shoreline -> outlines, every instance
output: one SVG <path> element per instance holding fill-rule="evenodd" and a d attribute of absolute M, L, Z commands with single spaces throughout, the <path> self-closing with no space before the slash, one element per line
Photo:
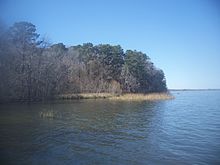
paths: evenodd
<path fill-rule="evenodd" d="M 39 99 L 41 98 L 28 100 L 26 99 L 6 99 L 0 100 L 0 104 L 23 103 L 21 104 L 24 104 L 46 102 L 56 101 L 63 100 L 82 100 L 91 99 L 89 100 L 96 99 L 103 99 L 113 101 L 150 101 L 163 100 L 167 100 L 174 99 L 174 96 L 168 92 L 164 92 L 160 93 L 159 92 L 157 93 L 149 93 L 145 94 L 141 93 L 126 93 L 122 94 L 106 93 L 85 93 L 65 94 L 57 95 L 53 97 L 46 99 Z"/>
<path fill-rule="evenodd" d="M 146 101 L 161 100 L 165 100 L 174 99 L 174 95 L 173 97 L 169 92 L 164 92 L 162 93 L 149 93 L 145 94 L 141 93 L 131 93 L 121 94 L 103 93 L 88 93 L 70 94 L 64 94 L 56 96 L 56 99 L 59 100 L 72 100 L 89 99 L 106 99 L 110 100 L 129 101 Z"/>

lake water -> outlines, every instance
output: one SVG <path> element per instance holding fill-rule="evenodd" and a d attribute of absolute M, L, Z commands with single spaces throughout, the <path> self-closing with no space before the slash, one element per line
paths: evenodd
<path fill-rule="evenodd" d="M 175 91 L 171 93 L 176 97 L 174 100 L 147 102 L 125 102 L 102 100 L 65 101 L 53 103 L 18 104 L 4 105 L 0 105 L 0 164 L 28 164 L 44 165 L 49 164 L 53 165 L 58 164 L 142 164 L 166 164 L 170 165 L 175 164 L 220 164 L 220 91 Z M 47 112 L 53 112 L 54 118 L 41 117 L 41 113 Z"/>

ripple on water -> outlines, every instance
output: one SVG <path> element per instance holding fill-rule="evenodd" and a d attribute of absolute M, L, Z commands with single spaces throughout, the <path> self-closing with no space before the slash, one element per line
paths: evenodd
<path fill-rule="evenodd" d="M 105 164 L 220 164 L 220 108 L 220 91 L 181 91 L 172 93 L 176 96 L 174 100 L 147 102 L 118 102 L 103 100 L 94 100 L 72 101 L 49 104 L 35 104 L 27 105 L 21 104 L 1 105 L 0 126 L 0 161 L 13 164 L 17 163 L 22 164 Z M 46 118 L 38 114 L 43 111 L 52 111 L 60 117 Z"/>

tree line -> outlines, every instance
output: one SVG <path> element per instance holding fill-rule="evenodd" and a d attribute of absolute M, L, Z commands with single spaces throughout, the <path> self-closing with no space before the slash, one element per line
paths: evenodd
<path fill-rule="evenodd" d="M 17 100 L 39 100 L 53 98 L 55 95 L 71 93 L 98 93 L 102 92 L 119 93 L 138 93 L 161 92 L 167 91 L 165 76 L 163 71 L 155 67 L 148 56 L 144 53 L 134 50 L 123 50 L 120 45 L 113 46 L 115 45 L 104 44 L 94 45 L 91 43 L 86 43 L 81 45 L 66 47 L 63 43 L 53 44 L 47 43 L 44 39 L 40 39 L 40 35 L 36 33 L 36 27 L 32 23 L 26 22 L 18 22 L 4 31 L 1 26 L 0 41 L 0 73 L 1 77 L 0 86 L 0 100 L 14 99 Z"/>

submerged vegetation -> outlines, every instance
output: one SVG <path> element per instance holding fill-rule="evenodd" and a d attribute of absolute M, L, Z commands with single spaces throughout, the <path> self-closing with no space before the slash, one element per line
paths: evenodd
<path fill-rule="evenodd" d="M 25 100 L 27 101 L 49 99 L 57 96 L 65 98 L 102 98 L 109 97 L 113 95 L 112 99 L 133 98 L 133 95 L 125 95 L 118 97 L 114 95 L 120 95 L 124 93 L 142 93 L 163 92 L 167 91 L 165 76 L 162 70 L 155 67 L 148 56 L 140 51 L 132 50 L 123 50 L 119 44 L 115 46 L 107 44 L 94 45 L 91 43 L 87 43 L 80 45 L 67 47 L 61 43 L 51 45 L 39 37 L 40 35 L 36 33 L 36 27 L 32 23 L 24 22 L 18 22 L 5 31 L 1 30 L 0 37 L 0 73 L 1 77 L 0 86 L 0 101 L 5 100 Z M 136 95 L 135 98 L 142 98 L 142 95 Z M 147 95 L 152 98 L 155 95 Z M 98 93 L 105 93 L 104 95 Z"/>

